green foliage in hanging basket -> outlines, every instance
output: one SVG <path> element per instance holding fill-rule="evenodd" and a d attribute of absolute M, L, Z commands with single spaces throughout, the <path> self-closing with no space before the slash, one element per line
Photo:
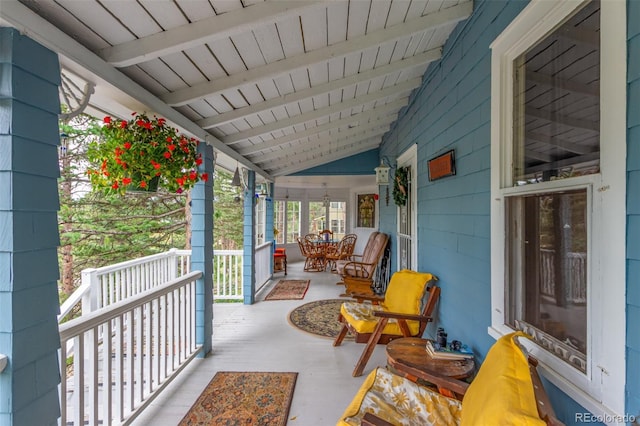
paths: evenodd
<path fill-rule="evenodd" d="M 128 121 L 112 119 L 108 116 L 104 118 L 98 137 L 90 142 L 87 153 L 90 164 L 87 172 L 94 190 L 101 191 L 107 194 L 123 194 L 129 190 L 137 190 L 148 191 L 154 182 L 158 180 L 158 187 L 170 192 L 181 193 L 190 189 L 200 180 L 206 181 L 208 177 L 207 173 L 199 173 L 197 168 L 202 162 L 201 155 L 196 152 L 199 141 L 178 133 L 177 129 L 168 126 L 164 118 L 155 117 L 151 119 L 144 114 L 133 113 L 134 118 Z"/>
<path fill-rule="evenodd" d="M 393 196 L 395 204 L 399 206 L 403 206 L 406 204 L 408 195 L 408 167 L 401 167 L 396 170 L 395 175 L 394 183 Z"/>

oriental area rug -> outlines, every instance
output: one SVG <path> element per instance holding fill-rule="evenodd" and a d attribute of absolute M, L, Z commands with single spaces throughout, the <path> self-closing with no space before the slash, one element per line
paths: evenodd
<path fill-rule="evenodd" d="M 292 300 L 303 299 L 308 289 L 311 280 L 280 280 L 267 295 L 264 300 Z"/>
<path fill-rule="evenodd" d="M 292 372 L 218 372 L 207 386 L 182 420 L 179 426 L 196 425 L 221 425 L 282 426 L 286 425 L 298 373 Z"/>
<path fill-rule="evenodd" d="M 338 335 L 343 325 L 338 320 L 341 304 L 347 299 L 329 299 L 327 300 L 320 300 L 308 303 L 300 306 L 291 311 L 288 316 L 289 323 L 295 327 L 305 332 L 319 336 L 333 339 Z M 348 339 L 353 338 L 350 333 L 344 338 Z"/>

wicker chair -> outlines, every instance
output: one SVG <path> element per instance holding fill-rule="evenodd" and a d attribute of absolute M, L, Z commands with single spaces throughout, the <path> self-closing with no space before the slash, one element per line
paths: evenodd
<path fill-rule="evenodd" d="M 323 271 L 325 266 L 324 261 L 324 253 L 314 241 L 306 237 L 304 238 L 298 238 L 297 240 L 301 253 L 305 258 L 304 271 L 309 272 L 316 272 Z"/>
<path fill-rule="evenodd" d="M 346 234 L 340 241 L 337 246 L 329 246 L 326 251 L 325 258 L 327 263 L 330 267 L 331 272 L 337 273 L 336 262 L 342 260 L 351 260 L 353 255 L 357 238 L 357 234 Z"/>

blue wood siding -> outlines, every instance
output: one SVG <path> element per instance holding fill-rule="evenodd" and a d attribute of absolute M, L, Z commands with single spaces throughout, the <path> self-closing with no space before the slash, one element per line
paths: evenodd
<path fill-rule="evenodd" d="M 423 79 L 423 85 L 413 93 L 409 106 L 402 111 L 399 120 L 385 137 L 379 153 L 391 159 L 396 158 L 410 146 L 417 143 L 418 253 L 418 269 L 439 275 L 443 301 L 440 305 L 436 325 L 443 324 L 451 336 L 467 342 L 480 354 L 485 354 L 494 341 L 486 332 L 490 325 L 491 295 L 490 248 L 490 190 L 491 60 L 490 44 L 523 9 L 528 2 L 475 1 L 473 15 L 457 27 L 444 48 L 442 59 L 429 67 Z M 455 150 L 457 172 L 454 177 L 428 182 L 427 160 L 451 149 Z M 569 424 L 575 424 L 575 414 L 587 411 L 548 382 L 547 387 L 561 420 Z M 391 200 L 390 206 L 381 205 L 380 230 L 394 235 L 396 230 L 396 207 Z M 633 393 L 637 406 L 640 357 L 634 352 L 636 358 L 628 373 L 636 378 Z M 640 311 L 636 311 L 636 320 L 630 319 L 636 327 L 640 320 Z M 426 334 L 432 333 L 435 327 L 431 326 Z M 640 215 L 637 228 L 640 233 Z M 640 186 L 640 172 L 637 178 Z M 637 252 L 640 257 L 640 243 Z"/>
<path fill-rule="evenodd" d="M 293 176 L 315 176 L 338 175 L 370 175 L 375 174 L 374 170 L 379 164 L 379 152 L 377 148 L 369 151 L 331 162 L 293 174 Z"/>
<path fill-rule="evenodd" d="M 627 243 L 627 372 L 626 400 L 627 414 L 636 416 L 640 419 L 640 334 L 638 330 L 640 326 L 640 19 L 640 2 L 631 0 L 628 3 L 627 21 L 628 29 L 628 109 L 627 118 L 628 122 L 627 169 L 628 173 L 627 190 L 627 208 L 628 220 Z"/>
<path fill-rule="evenodd" d="M 213 225 L 214 206 L 213 199 L 213 169 L 214 156 L 212 147 L 204 143 L 199 143 L 198 150 L 204 160 L 199 167 L 199 172 L 206 172 L 210 178 L 205 182 L 200 180 L 191 191 L 192 235 L 191 239 L 192 255 L 192 270 L 199 270 L 203 272 L 203 277 L 196 282 L 196 343 L 203 345 L 203 349 L 198 356 L 203 358 L 212 348 L 212 328 L 213 312 L 212 308 L 213 292 L 213 253 L 211 249 L 213 245 L 213 236 L 214 232 Z"/>
<path fill-rule="evenodd" d="M 9 356 L 9 366 L 0 376 L 0 425 L 38 424 L 43 425 L 56 424 L 59 414 L 58 385 L 60 381 L 57 350 L 60 346 L 57 317 L 59 311 L 57 287 L 58 270 L 57 249 L 59 242 L 57 222 L 58 201 L 57 182 L 59 175 L 57 148 L 59 141 L 58 118 L 59 109 L 58 88 L 60 81 L 58 58 L 55 54 L 10 28 L 0 28 L 0 307 L 0 353 Z"/>
<path fill-rule="evenodd" d="M 255 172 L 249 170 L 248 175 L 248 189 L 244 191 L 243 226 L 243 296 L 243 303 L 249 305 L 255 303 L 255 291 L 256 287 L 255 272 L 255 250 L 256 246 L 255 241 L 255 208 L 256 204 L 255 199 Z"/>

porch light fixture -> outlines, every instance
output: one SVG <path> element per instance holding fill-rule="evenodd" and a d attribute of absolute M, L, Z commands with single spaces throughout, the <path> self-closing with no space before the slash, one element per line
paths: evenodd
<path fill-rule="evenodd" d="M 235 170 L 233 178 L 232 177 L 231 185 L 237 187 L 241 187 L 242 185 L 241 181 L 240 174 L 239 166 L 237 166 Z"/>
<path fill-rule="evenodd" d="M 322 184 L 325 188 L 325 193 L 323 197 L 323 205 L 325 208 L 330 206 L 330 197 L 327 192 L 326 185 L 326 183 Z"/>
<path fill-rule="evenodd" d="M 389 183 L 389 175 L 390 167 L 384 164 L 383 158 L 381 158 L 380 161 L 380 165 L 374 169 L 374 170 L 376 174 L 376 184 L 379 185 L 388 185 Z"/>

